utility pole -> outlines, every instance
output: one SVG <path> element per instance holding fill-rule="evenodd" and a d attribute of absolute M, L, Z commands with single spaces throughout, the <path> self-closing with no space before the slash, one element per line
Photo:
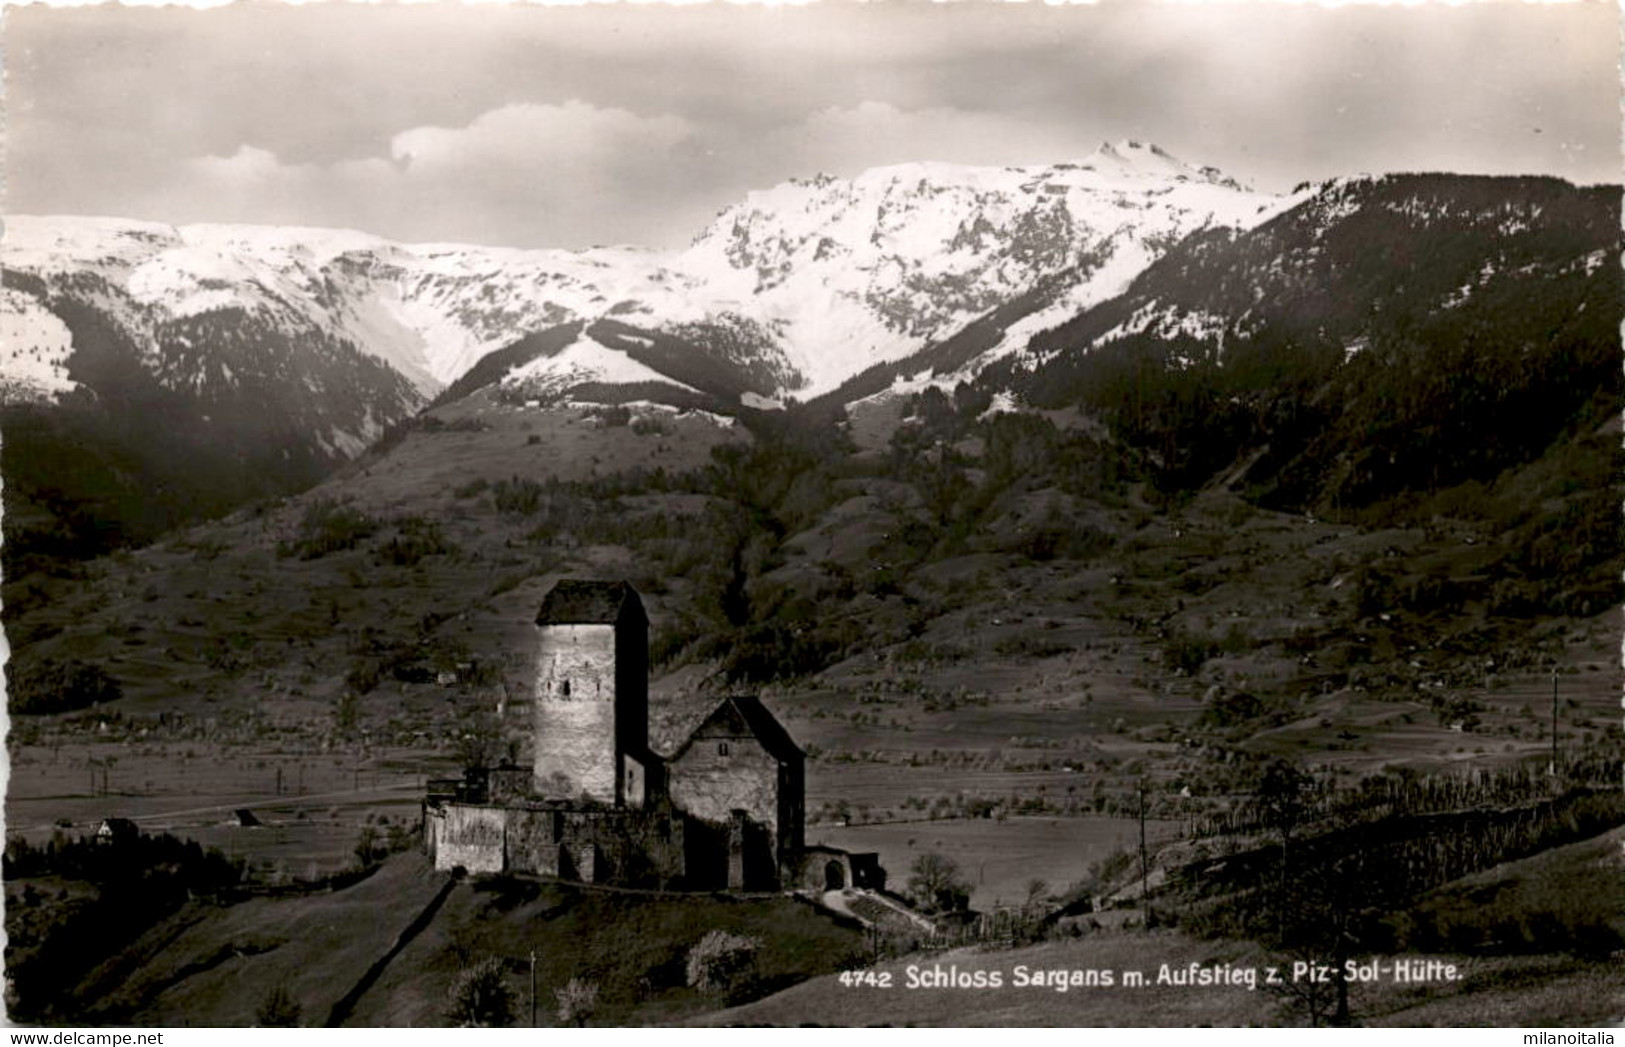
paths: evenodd
<path fill-rule="evenodd" d="M 1558 772 L 1558 706 L 1557 683 L 1557 670 L 1555 666 L 1551 671 L 1551 754 L 1549 768 L 1549 775 L 1555 778 Z"/>
<path fill-rule="evenodd" d="M 1151 919 L 1148 890 L 1148 856 L 1146 840 L 1145 813 L 1145 786 L 1142 780 L 1138 786 L 1138 802 L 1139 844 L 1141 871 L 1142 924 L 1148 931 L 1151 926 Z"/>
<path fill-rule="evenodd" d="M 529 952 L 530 996 L 530 1026 L 536 1028 L 537 1018 L 536 969 L 536 953 L 533 947 Z"/>

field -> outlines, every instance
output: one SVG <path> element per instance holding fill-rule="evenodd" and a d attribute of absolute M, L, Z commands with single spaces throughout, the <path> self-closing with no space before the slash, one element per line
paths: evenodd
<path fill-rule="evenodd" d="M 74 836 L 93 833 L 105 817 L 129 818 L 148 833 L 165 832 L 201 843 L 279 877 L 319 878 L 354 864 L 356 843 L 363 826 L 417 825 L 426 777 L 452 772 L 453 762 L 424 751 L 339 755 L 224 748 L 205 744 L 145 744 L 111 741 L 14 748 L 6 809 L 7 834 L 38 843 L 58 833 Z M 239 825 L 236 813 L 250 810 L 258 824 Z"/>
<path fill-rule="evenodd" d="M 1138 823 L 1130 819 L 1094 818 L 1014 818 L 1003 821 L 945 821 L 811 829 L 809 843 L 822 843 L 855 851 L 877 851 L 892 880 L 892 888 L 899 891 L 905 886 L 911 864 L 920 854 L 937 853 L 955 862 L 972 885 L 971 907 L 982 910 L 1025 903 L 1029 881 L 1041 879 L 1055 892 L 1084 879 L 1091 865 L 1118 850 L 1138 847 Z M 1178 826 L 1152 821 L 1147 824 L 1148 841 L 1155 846 Z"/>

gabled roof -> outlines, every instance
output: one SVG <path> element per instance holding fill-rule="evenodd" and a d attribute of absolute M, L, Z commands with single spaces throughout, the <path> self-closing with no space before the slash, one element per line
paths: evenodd
<path fill-rule="evenodd" d="M 544 597 L 536 619 L 536 625 L 561 624 L 614 624 L 628 617 L 647 621 L 640 597 L 631 585 L 623 581 L 564 579 L 556 583 Z"/>
<path fill-rule="evenodd" d="M 754 737 L 771 756 L 783 761 L 798 761 L 804 759 L 804 754 L 772 713 L 754 696 L 734 696 L 724 699 L 703 722 L 690 733 L 670 759 L 677 759 L 698 739 L 704 737 Z"/>

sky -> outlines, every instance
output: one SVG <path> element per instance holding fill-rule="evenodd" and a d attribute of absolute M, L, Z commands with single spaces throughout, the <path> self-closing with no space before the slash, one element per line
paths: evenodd
<path fill-rule="evenodd" d="M 1270 192 L 1339 175 L 1423 170 L 1552 174 L 1584 183 L 1620 181 L 1619 7 L 1611 0 L 1324 7 L 1274 2 L 1192 3 L 1108 0 L 1091 5 L 823 1 L 802 6 L 241 4 L 214 10 L 117 6 L 5 9 L 6 213 L 111 215 L 172 223 L 235 222 L 355 228 L 399 240 L 571 248 L 618 243 L 679 247 L 750 190 L 820 173 L 850 177 L 869 167 L 919 160 L 1023 166 L 1081 159 L 1105 141 L 1145 140 Z"/>

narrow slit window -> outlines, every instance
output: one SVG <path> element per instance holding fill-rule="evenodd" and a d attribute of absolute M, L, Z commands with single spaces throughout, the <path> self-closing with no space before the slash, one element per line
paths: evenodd
<path fill-rule="evenodd" d="M 718 755 L 729 755 L 729 746 L 727 742 L 720 742 L 718 745 Z"/>

